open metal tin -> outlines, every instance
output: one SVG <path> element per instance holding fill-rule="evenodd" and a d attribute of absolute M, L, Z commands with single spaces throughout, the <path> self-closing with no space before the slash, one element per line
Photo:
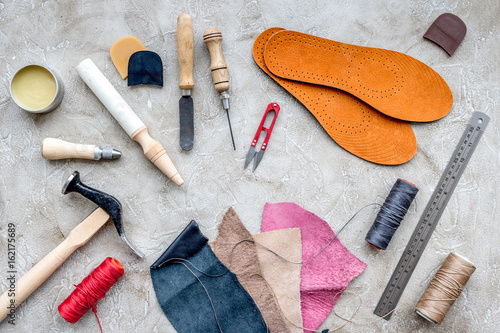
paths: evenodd
<path fill-rule="evenodd" d="M 35 113 L 45 113 L 54 110 L 62 101 L 64 93 L 64 87 L 61 79 L 55 72 L 44 66 L 40 65 L 32 64 L 19 69 L 12 78 L 10 84 L 10 93 L 12 98 L 17 105 L 28 112 Z"/>

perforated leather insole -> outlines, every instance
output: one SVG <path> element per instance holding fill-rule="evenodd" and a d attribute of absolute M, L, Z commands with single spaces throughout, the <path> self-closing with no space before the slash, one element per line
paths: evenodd
<path fill-rule="evenodd" d="M 326 86 L 343 90 L 357 97 L 386 115 L 403 120 L 419 122 L 433 121 L 444 117 L 451 109 L 453 102 L 453 96 L 448 86 L 442 77 L 427 65 L 410 56 L 399 52 L 376 48 L 357 46 L 334 41 L 298 32 L 284 30 L 273 35 L 267 42 L 264 53 L 266 67 L 275 75 L 285 79 Z"/>
<path fill-rule="evenodd" d="M 272 74 L 264 64 L 264 49 L 268 39 L 277 32 L 285 30 L 281 28 L 271 28 L 261 33 L 253 44 L 253 56 L 258 66 L 295 97 L 311 112 L 334 141 L 351 153 L 370 162 L 388 165 L 395 165 L 407 162 L 414 156 L 417 148 L 416 138 L 411 127 L 408 123 L 390 118 L 378 112 L 368 105 L 349 94 L 337 89 L 282 79 Z"/>

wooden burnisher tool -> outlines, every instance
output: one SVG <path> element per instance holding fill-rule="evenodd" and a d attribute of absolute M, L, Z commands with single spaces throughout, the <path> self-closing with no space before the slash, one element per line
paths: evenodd
<path fill-rule="evenodd" d="M 184 181 L 161 144 L 157 141 L 151 138 L 145 125 L 92 61 L 91 59 L 84 59 L 76 68 L 77 72 L 84 81 L 132 139 L 137 142 L 142 146 L 144 153 L 148 159 L 175 183 L 178 185 L 183 185 Z"/>

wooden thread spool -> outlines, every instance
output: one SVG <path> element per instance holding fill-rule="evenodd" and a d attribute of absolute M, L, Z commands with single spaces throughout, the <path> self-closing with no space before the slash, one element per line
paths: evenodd
<path fill-rule="evenodd" d="M 447 313 L 456 300 L 460 295 L 467 282 L 475 270 L 475 266 L 467 259 L 454 253 L 450 253 L 438 271 L 430 282 L 428 287 L 416 305 L 415 309 L 416 313 L 432 323 L 441 323 Z"/>

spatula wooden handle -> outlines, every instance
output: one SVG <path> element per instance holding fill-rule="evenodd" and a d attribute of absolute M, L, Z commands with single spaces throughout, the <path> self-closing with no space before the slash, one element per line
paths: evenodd
<path fill-rule="evenodd" d="M 180 75 L 179 85 L 180 89 L 185 90 L 193 89 L 194 85 L 193 74 L 194 46 L 194 38 L 192 20 L 190 15 L 186 14 L 180 14 L 177 20 L 177 53 Z"/>
<path fill-rule="evenodd" d="M 100 208 L 98 208 L 75 228 L 70 233 L 68 237 L 34 266 L 24 275 L 16 281 L 15 288 L 9 288 L 0 298 L 0 323 L 4 319 L 40 286 L 74 251 L 86 243 L 106 222 L 110 216 Z"/>

